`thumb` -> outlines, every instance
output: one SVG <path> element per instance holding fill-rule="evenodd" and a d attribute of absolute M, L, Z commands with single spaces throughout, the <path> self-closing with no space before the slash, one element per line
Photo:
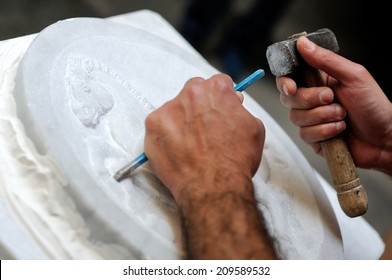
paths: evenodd
<path fill-rule="evenodd" d="M 297 49 L 300 54 L 305 61 L 311 66 L 315 68 L 323 71 L 330 76 L 343 83 L 346 82 L 350 82 L 356 78 L 356 74 L 352 72 L 353 66 L 357 65 L 357 64 L 327 49 L 321 47 L 312 42 L 307 38 L 305 36 L 301 36 L 297 41 Z"/>

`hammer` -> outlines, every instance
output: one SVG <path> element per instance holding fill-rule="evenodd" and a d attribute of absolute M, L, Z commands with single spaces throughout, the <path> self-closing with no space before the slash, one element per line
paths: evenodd
<path fill-rule="evenodd" d="M 327 28 L 323 28 L 311 33 L 304 32 L 292 35 L 287 40 L 275 43 L 268 47 L 266 53 L 268 63 L 272 74 L 276 76 L 281 76 L 290 75 L 296 82 L 298 86 L 309 87 L 319 87 L 325 85 L 318 70 L 306 64 L 296 49 L 296 41 L 301 36 L 306 36 L 309 40 L 322 47 L 337 53 L 339 49 L 336 38 L 332 31 Z M 345 141 L 341 134 L 335 137 L 321 142 L 322 150 L 328 166 L 337 195 L 340 206 L 345 214 L 350 217 L 356 217 L 366 213 L 368 204 L 367 195 L 356 171 L 351 154 Z"/>

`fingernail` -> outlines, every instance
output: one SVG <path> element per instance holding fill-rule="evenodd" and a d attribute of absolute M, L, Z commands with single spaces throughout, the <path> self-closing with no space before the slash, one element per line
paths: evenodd
<path fill-rule="evenodd" d="M 285 84 L 282 85 L 282 90 L 285 95 L 289 95 L 287 85 Z"/>
<path fill-rule="evenodd" d="M 345 110 L 341 107 L 337 105 L 335 107 L 335 111 L 337 116 L 342 119 L 345 117 Z"/>
<path fill-rule="evenodd" d="M 342 117 L 342 110 L 339 106 L 335 106 L 335 111 L 336 115 L 340 118 Z"/>
<path fill-rule="evenodd" d="M 327 104 L 331 103 L 332 100 L 330 92 L 327 90 L 322 90 L 320 93 L 320 97 L 321 101 L 323 104 Z"/>
<path fill-rule="evenodd" d="M 344 130 L 346 126 L 344 121 L 340 121 L 342 122 L 337 122 L 336 125 L 337 132 L 338 130 L 339 132 Z"/>
<path fill-rule="evenodd" d="M 304 37 L 305 39 L 303 41 L 305 50 L 309 51 L 309 52 L 314 50 L 316 46 L 313 42 L 311 42 L 308 38 Z"/>

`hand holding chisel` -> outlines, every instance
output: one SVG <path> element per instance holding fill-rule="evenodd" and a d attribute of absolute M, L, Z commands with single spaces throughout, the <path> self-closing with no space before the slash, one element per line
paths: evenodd
<path fill-rule="evenodd" d="M 121 181 L 132 174 L 137 168 L 148 160 L 144 152 L 141 154 L 131 162 L 125 166 L 115 173 L 114 178 L 119 182 Z M 241 92 L 243 91 L 255 82 L 264 76 L 265 72 L 261 69 L 258 69 L 253 73 L 238 84 L 234 86 L 234 90 L 237 91 Z"/>

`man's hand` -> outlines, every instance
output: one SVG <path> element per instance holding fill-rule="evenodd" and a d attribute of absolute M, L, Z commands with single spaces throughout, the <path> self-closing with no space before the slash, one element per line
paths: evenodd
<path fill-rule="evenodd" d="M 328 50 L 322 48 L 309 41 L 306 37 L 302 37 L 297 40 L 297 49 L 305 61 L 310 65 L 321 70 L 326 82 L 326 87 L 302 88 L 297 88 L 295 81 L 287 77 L 280 77 L 276 79 L 277 87 L 281 93 L 281 103 L 290 109 L 290 118 L 293 123 L 300 127 L 300 137 L 318 153 L 322 153 L 319 142 L 332 137 L 345 130 L 347 134 L 347 142 L 355 164 L 359 167 L 376 169 L 392 175 L 392 104 L 370 74 L 364 67 Z M 340 104 L 334 102 L 334 98 L 338 99 Z"/>
<path fill-rule="evenodd" d="M 271 258 L 275 257 L 272 247 L 265 232 L 256 206 L 251 179 L 259 167 L 265 136 L 265 131 L 262 122 L 249 113 L 242 105 L 242 95 L 234 91 L 233 82 L 228 75 L 218 74 L 209 79 L 195 78 L 188 81 L 177 97 L 166 103 L 148 116 L 146 122 L 145 152 L 153 169 L 158 177 L 172 193 L 183 215 L 189 250 L 191 258 L 204 259 L 214 258 L 219 259 Z"/>

